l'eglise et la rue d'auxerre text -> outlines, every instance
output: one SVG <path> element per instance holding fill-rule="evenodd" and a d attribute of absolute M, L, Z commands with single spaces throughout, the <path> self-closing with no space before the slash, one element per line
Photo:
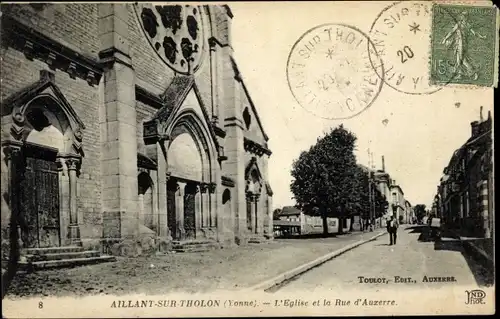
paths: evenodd
<path fill-rule="evenodd" d="M 353 301 L 349 300 L 337 299 L 320 299 L 314 300 L 292 299 L 286 299 L 274 300 L 274 307 L 287 307 L 291 308 L 298 307 L 331 307 L 354 306 L 395 306 L 396 304 L 395 300 L 380 300 L 362 299 L 360 298 Z"/>

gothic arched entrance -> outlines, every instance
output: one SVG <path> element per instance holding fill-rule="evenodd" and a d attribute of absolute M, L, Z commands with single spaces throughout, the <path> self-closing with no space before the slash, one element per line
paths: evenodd
<path fill-rule="evenodd" d="M 261 227 L 259 227 L 262 221 L 258 218 L 261 214 L 259 204 L 263 181 L 255 159 L 253 159 L 249 165 L 246 170 L 246 196 L 247 218 L 247 226 L 248 230 L 252 233 L 259 233 Z"/>
<path fill-rule="evenodd" d="M 41 80 L 22 95 L 14 95 L 2 104 L 2 122 L 8 125 L 10 134 L 2 142 L 3 154 L 9 154 L 5 158 L 8 170 L 9 207 L 11 216 L 11 225 L 15 225 L 20 236 L 22 248 L 39 248 L 81 244 L 77 208 L 77 184 L 78 172 L 83 154 L 82 147 L 82 131 L 85 127 L 67 101 L 57 88 L 47 71 L 41 71 Z"/>
<path fill-rule="evenodd" d="M 167 223 L 173 239 L 180 240 L 194 239 L 201 236 L 210 237 L 211 229 L 216 227 L 215 183 L 211 182 L 213 178 L 213 170 L 211 149 L 213 148 L 196 116 L 189 111 L 180 115 L 170 134 L 170 141 L 167 153 L 169 180 L 167 184 L 167 202 L 168 218 Z"/>

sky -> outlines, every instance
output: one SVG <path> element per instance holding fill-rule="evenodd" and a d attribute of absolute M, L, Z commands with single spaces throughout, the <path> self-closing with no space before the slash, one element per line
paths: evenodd
<path fill-rule="evenodd" d="M 342 23 L 354 26 L 368 34 L 377 15 L 389 2 L 324 2 L 320 3 L 284 2 L 230 3 L 234 16 L 232 23 L 232 43 L 235 58 L 245 83 L 257 109 L 265 130 L 270 139 L 268 145 L 272 152 L 269 163 L 269 181 L 274 193 L 273 198 L 274 208 L 295 204 L 290 190 L 292 162 L 303 150 L 307 150 L 325 131 L 342 124 L 358 137 L 356 155 L 359 163 L 369 166 L 368 148 L 372 151 L 375 169 L 381 169 L 381 156 L 385 157 L 385 169 L 402 188 L 406 198 L 412 205 L 421 204 L 431 205 L 444 168 L 448 163 L 452 153 L 470 137 L 470 122 L 479 119 L 480 106 L 484 107 L 484 117 L 493 107 L 493 90 L 489 88 L 465 88 L 450 85 L 432 94 L 418 95 L 403 94 L 384 84 L 379 95 L 370 107 L 357 116 L 346 120 L 326 120 L 313 115 L 296 102 L 287 84 L 286 69 L 287 59 L 293 45 L 307 30 L 324 23 Z"/>

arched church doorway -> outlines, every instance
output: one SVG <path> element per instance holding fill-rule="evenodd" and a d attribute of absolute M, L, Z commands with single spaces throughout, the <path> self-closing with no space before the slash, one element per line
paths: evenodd
<path fill-rule="evenodd" d="M 210 238 L 216 227 L 216 204 L 215 183 L 211 182 L 214 176 L 213 171 L 214 145 L 209 142 L 209 138 L 199 122 L 201 122 L 191 110 L 180 114 L 171 131 L 167 130 L 170 140 L 166 156 L 168 165 L 169 181 L 167 185 L 167 197 L 168 223 L 172 238 L 176 240 L 190 240 L 200 237 Z"/>
<path fill-rule="evenodd" d="M 26 113 L 27 125 L 30 129 L 23 144 L 23 172 L 20 172 L 21 200 L 20 212 L 22 217 L 20 219 L 21 239 L 25 248 L 39 248 L 61 246 L 60 201 L 60 181 L 59 166 L 57 162 L 58 151 L 64 151 L 65 139 L 62 132 L 63 126 L 54 114 L 43 108 L 39 104 L 33 103 Z"/>

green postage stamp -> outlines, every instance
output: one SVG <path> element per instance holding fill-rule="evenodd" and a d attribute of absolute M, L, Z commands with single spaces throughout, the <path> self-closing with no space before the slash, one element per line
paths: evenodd
<path fill-rule="evenodd" d="M 489 7 L 458 5 L 436 4 L 433 6 L 432 21 L 430 79 L 432 84 L 449 84 L 447 83 L 493 87 L 496 81 L 498 42 L 497 17 L 497 9 L 493 6 Z"/>

